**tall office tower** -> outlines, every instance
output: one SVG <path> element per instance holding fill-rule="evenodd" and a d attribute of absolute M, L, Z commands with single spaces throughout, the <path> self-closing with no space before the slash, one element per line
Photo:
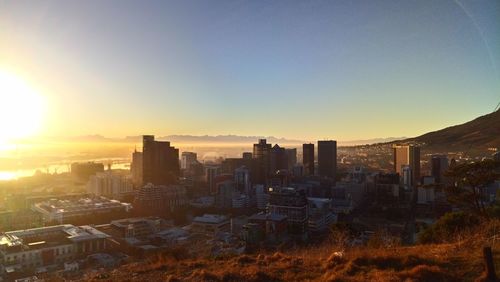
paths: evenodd
<path fill-rule="evenodd" d="M 295 148 L 291 149 L 285 149 L 286 151 L 288 162 L 288 169 L 290 172 L 294 169 L 293 168 L 297 162 L 297 149 Z"/>
<path fill-rule="evenodd" d="M 219 174 L 219 167 L 217 166 L 207 166 L 205 169 L 206 181 L 208 185 L 208 191 L 210 195 L 212 195 L 216 193 L 216 188 L 215 179 Z"/>
<path fill-rule="evenodd" d="M 329 141 L 318 141 L 318 174 L 323 177 L 328 177 L 334 180 L 335 185 L 335 179 L 337 168 L 337 141 L 327 140 Z"/>
<path fill-rule="evenodd" d="M 446 155 L 433 155 L 431 159 L 431 163 L 432 167 L 431 171 L 432 175 L 434 178 L 436 183 L 443 183 L 444 181 L 444 174 L 447 169 L 449 168 L 448 159 Z"/>
<path fill-rule="evenodd" d="M 402 166 L 410 166 L 412 173 L 412 181 L 411 185 L 416 185 L 419 183 L 420 175 L 420 147 L 412 145 L 393 145 L 394 155 L 394 171 L 402 177 Z"/>
<path fill-rule="evenodd" d="M 270 152 L 270 156 L 269 169 L 267 173 L 268 177 L 269 175 L 273 175 L 276 173 L 280 170 L 287 170 L 288 168 L 288 162 L 287 153 L 285 149 L 286 148 L 281 147 L 277 144 L 271 148 Z"/>
<path fill-rule="evenodd" d="M 314 144 L 310 143 L 311 144 L 303 144 L 303 157 L 304 175 L 314 175 L 315 171 L 314 162 Z"/>
<path fill-rule="evenodd" d="M 234 181 L 236 190 L 247 195 L 249 195 L 251 190 L 251 184 L 250 173 L 249 169 L 245 166 L 242 166 L 234 170 Z"/>
<path fill-rule="evenodd" d="M 256 159 L 255 169 L 252 171 L 254 175 L 253 177 L 257 184 L 265 184 L 267 178 L 267 174 L 269 170 L 270 162 L 270 153 L 272 145 L 267 143 L 266 139 L 259 139 L 259 143 L 253 145 L 253 159 Z"/>
<path fill-rule="evenodd" d="M 415 184 L 413 175 L 414 173 L 411 166 L 407 165 L 403 165 L 401 169 L 401 171 L 402 183 L 405 190 L 410 190 Z"/>
<path fill-rule="evenodd" d="M 191 165 L 196 164 L 197 162 L 197 154 L 193 152 L 183 152 L 181 155 L 181 169 L 188 170 L 190 169 Z"/>
<path fill-rule="evenodd" d="M 180 172 L 179 161 L 179 152 L 177 148 L 172 147 L 168 141 L 155 141 L 154 136 L 152 135 L 145 135 L 143 138 L 143 184 L 151 183 L 155 185 L 164 185 L 175 184 L 178 180 Z"/>
<path fill-rule="evenodd" d="M 133 154 L 132 155 L 132 162 L 130 167 L 132 178 L 132 182 L 134 186 L 135 187 L 139 187 L 142 185 L 143 181 L 143 174 L 142 176 L 143 170 L 143 153 L 136 150 L 135 150 Z"/>

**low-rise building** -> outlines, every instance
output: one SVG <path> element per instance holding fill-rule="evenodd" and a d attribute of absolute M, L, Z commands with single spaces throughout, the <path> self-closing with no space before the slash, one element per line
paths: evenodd
<path fill-rule="evenodd" d="M 319 233 L 325 231 L 333 224 L 337 222 L 337 216 L 333 213 L 332 208 L 332 200 L 328 198 L 311 198 L 311 196 L 308 200 L 309 215 L 308 226 L 310 232 L 315 233 Z"/>
<path fill-rule="evenodd" d="M 102 197 L 96 197 L 92 198 L 73 199 L 52 199 L 34 204 L 32 210 L 41 214 L 45 222 L 51 222 L 62 223 L 67 222 L 73 219 L 89 216 L 95 216 L 101 214 L 116 212 L 129 212 L 132 208 L 131 204 L 109 199 Z"/>
<path fill-rule="evenodd" d="M 203 216 L 199 216 L 194 218 L 191 226 L 191 232 L 196 233 L 201 233 L 211 235 L 215 235 L 221 232 L 230 232 L 230 222 L 229 218 L 223 215 L 209 214 L 204 214 Z"/>
<path fill-rule="evenodd" d="M 308 203 L 305 191 L 304 190 L 290 187 L 271 187 L 269 190 L 270 199 L 267 208 L 270 215 L 282 215 L 287 217 L 289 233 L 303 237 L 307 237 L 307 228 L 309 215 L 308 212 Z"/>
<path fill-rule="evenodd" d="M 178 208 L 182 207 L 188 204 L 186 196 L 186 187 L 179 185 L 154 185 L 150 183 L 140 188 L 134 200 L 134 207 L 140 215 L 160 215 L 174 211 Z"/>
<path fill-rule="evenodd" d="M 104 251 L 107 247 L 107 241 L 108 235 L 90 226 L 75 226 L 67 224 L 54 226 L 14 231 L 7 232 L 0 234 L 0 273 L 11 273 L 19 271 L 25 271 L 34 270 L 40 267 L 57 266 L 69 261 L 94 253 Z"/>
<path fill-rule="evenodd" d="M 272 243 L 278 243 L 282 242 L 285 237 L 286 239 L 288 226 L 287 221 L 287 216 L 278 214 L 273 214 L 259 213 L 253 215 L 248 218 L 248 222 L 243 228 L 243 237 L 246 242 L 250 247 L 262 241 L 266 241 Z"/>

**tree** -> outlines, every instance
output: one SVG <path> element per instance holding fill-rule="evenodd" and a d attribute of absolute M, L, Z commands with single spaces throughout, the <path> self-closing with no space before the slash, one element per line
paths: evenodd
<path fill-rule="evenodd" d="M 448 171 L 444 174 L 450 179 L 450 185 L 445 186 L 445 190 L 449 202 L 457 205 L 465 210 L 470 211 L 479 216 L 484 218 L 488 218 L 487 206 L 485 204 L 486 188 L 495 181 L 500 179 L 500 162 L 488 159 L 478 162 L 458 164 L 450 167 Z"/>

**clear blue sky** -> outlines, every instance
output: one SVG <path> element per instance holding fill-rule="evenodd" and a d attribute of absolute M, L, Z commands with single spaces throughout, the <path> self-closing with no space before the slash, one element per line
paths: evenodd
<path fill-rule="evenodd" d="M 331 138 L 342 140 L 395 136 L 412 136 L 466 121 L 491 111 L 500 100 L 500 1 L 254 1 L 112 1 L 108 0 L 66 1 L 0 1 L 0 67 L 26 79 L 46 97 L 49 109 L 43 135 L 74 135 L 97 134 L 120 136 L 148 133 L 159 134 L 211 134 L 270 135 L 308 140 Z"/>

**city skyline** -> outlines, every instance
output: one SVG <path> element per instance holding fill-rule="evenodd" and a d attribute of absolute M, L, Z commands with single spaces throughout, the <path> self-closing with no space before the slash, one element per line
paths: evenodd
<path fill-rule="evenodd" d="M 326 139 L 352 140 L 402 136 L 411 137 L 466 121 L 490 112 L 498 102 L 500 56 L 498 49 L 500 35 L 495 32 L 500 20 L 498 1 L 383 2 L 362 5 L 355 2 L 294 2 L 290 3 L 232 2 L 205 3 L 185 1 L 152 1 L 147 5 L 131 2 L 81 2 L 39 1 L 32 3 L 4 1 L 0 10 L 0 70 L 21 80 L 44 99 L 28 105 L 34 107 L 21 124 L 33 132 L 20 131 L 15 121 L 3 138 L 42 136 L 75 136 L 98 134 L 113 137 L 136 135 L 146 132 L 160 136 L 167 134 L 273 136 L 302 140 Z M 15 114 L 27 102 L 12 98 L 3 88 L 2 99 Z M 26 124 L 41 120 L 36 131 Z M 439 118 L 420 112 L 439 112 Z"/>

